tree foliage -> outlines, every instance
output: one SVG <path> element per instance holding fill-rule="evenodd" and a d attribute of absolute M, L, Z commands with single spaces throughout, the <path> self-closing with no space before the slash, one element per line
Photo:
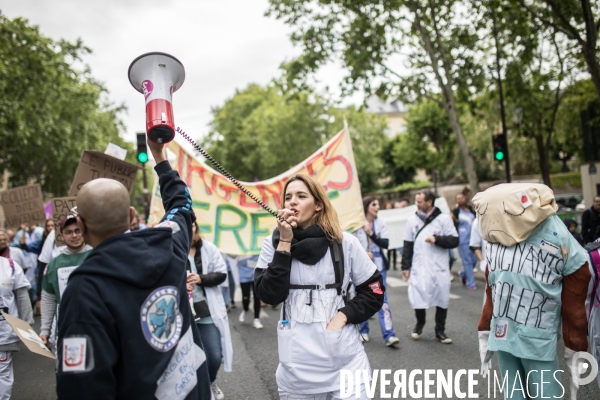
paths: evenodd
<path fill-rule="evenodd" d="M 210 134 L 203 142 L 208 152 L 226 168 L 236 178 L 244 181 L 263 180 L 279 175 L 301 162 L 317 150 L 329 139 L 344 127 L 344 119 L 348 122 L 361 188 L 365 193 L 379 188 L 379 179 L 383 165 L 381 154 L 385 141 L 385 121 L 352 107 L 338 108 L 326 97 L 307 89 L 299 91 L 289 92 L 276 82 L 264 87 L 252 84 L 242 90 L 237 90 L 234 96 L 218 107 L 214 108 Z"/>
<path fill-rule="evenodd" d="M 9 170 L 11 186 L 16 186 L 31 183 L 40 183 L 44 192 L 57 196 L 66 195 L 82 151 L 86 149 L 103 150 L 109 141 L 133 151 L 133 146 L 119 137 L 120 125 L 118 113 L 123 109 L 103 102 L 104 87 L 92 78 L 88 69 L 78 70 L 75 65 L 82 65 L 81 56 L 91 51 L 79 40 L 73 43 L 63 40 L 55 41 L 40 34 L 37 27 L 20 18 L 11 20 L 0 14 L 0 168 Z"/>

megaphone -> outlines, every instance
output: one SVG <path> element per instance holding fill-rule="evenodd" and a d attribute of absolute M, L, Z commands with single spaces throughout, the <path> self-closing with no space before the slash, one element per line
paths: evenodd
<path fill-rule="evenodd" d="M 175 133 L 175 128 L 172 105 L 172 94 L 180 88 L 185 78 L 185 71 L 182 63 L 176 58 L 171 55 L 160 52 L 150 52 L 137 57 L 130 65 L 128 70 L 129 80 L 133 87 L 144 95 L 146 104 L 146 132 L 149 139 L 158 143 L 167 143 L 174 139 Z"/>

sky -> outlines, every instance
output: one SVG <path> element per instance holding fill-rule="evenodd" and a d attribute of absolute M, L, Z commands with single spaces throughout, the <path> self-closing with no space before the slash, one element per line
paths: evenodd
<path fill-rule="evenodd" d="M 71 41 L 81 38 L 86 46 L 94 52 L 83 59 L 90 66 L 93 77 L 103 83 L 109 92 L 108 100 L 116 104 L 124 104 L 129 110 L 121 116 L 127 130 L 122 135 L 127 141 L 135 142 L 135 133 L 145 130 L 145 108 L 143 96 L 130 85 L 127 75 L 129 65 L 138 55 L 157 50 L 171 54 L 182 62 L 186 71 L 185 83 L 173 96 L 175 123 L 196 139 L 208 133 L 211 119 L 211 108 L 222 105 L 224 101 L 251 83 L 265 84 L 280 75 L 279 64 L 300 54 L 300 49 L 293 46 L 289 39 L 291 28 L 273 17 L 263 16 L 268 7 L 268 0 L 200 0 L 196 1 L 176 0 L 115 0 L 93 1 L 71 0 L 46 1 L 34 0 L 0 0 L 0 11 L 9 18 L 21 17 L 38 26 L 42 34 L 55 40 L 64 39 Z M 342 67 L 333 63 L 316 74 L 320 90 L 328 85 L 334 96 L 339 96 L 339 83 L 344 75 Z M 363 99 L 357 95 L 350 99 L 344 99 L 343 104 L 359 104 Z"/>

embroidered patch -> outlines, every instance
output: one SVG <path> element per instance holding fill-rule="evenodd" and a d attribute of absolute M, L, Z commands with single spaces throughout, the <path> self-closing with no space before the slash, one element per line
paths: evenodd
<path fill-rule="evenodd" d="M 151 293 L 142 305 L 140 316 L 143 333 L 148 343 L 156 350 L 163 352 L 167 352 L 177 344 L 180 338 L 183 324 L 183 319 L 178 307 L 179 301 L 179 294 L 177 288 L 171 286 L 167 286 L 158 289 Z"/>
<path fill-rule="evenodd" d="M 522 191 L 516 194 L 517 198 L 522 206 L 524 207 L 522 208 L 526 208 L 532 205 L 533 204 L 531 200 L 525 191 Z"/>
<path fill-rule="evenodd" d="M 539 248 L 553 255 L 557 255 L 558 254 L 560 250 L 558 246 L 552 243 L 545 240 L 541 240 Z"/>
<path fill-rule="evenodd" d="M 373 293 L 382 295 L 383 293 L 379 282 L 374 282 L 372 283 L 367 286 L 371 289 Z"/>
<path fill-rule="evenodd" d="M 86 367 L 87 338 L 75 337 L 73 338 L 67 338 L 63 339 L 63 355 L 62 370 L 63 372 L 76 371 L 84 371 Z"/>
<path fill-rule="evenodd" d="M 495 331 L 495 338 L 498 340 L 506 340 L 507 333 L 508 327 L 508 322 L 506 321 L 501 321 L 496 324 Z"/>

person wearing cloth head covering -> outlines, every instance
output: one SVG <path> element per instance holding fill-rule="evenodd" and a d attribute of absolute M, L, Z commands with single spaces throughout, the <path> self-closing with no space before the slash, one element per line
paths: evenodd
<path fill-rule="evenodd" d="M 478 326 L 482 376 L 487 375 L 493 353 L 496 353 L 502 376 L 522 387 L 522 396 L 511 398 L 527 398 L 524 393 L 542 393 L 545 397 L 563 398 L 565 389 L 560 382 L 557 343 L 561 326 L 565 345 L 565 363 L 571 378 L 571 397 L 576 398 L 579 374 L 584 360 L 575 356 L 576 352 L 588 351 L 587 322 L 585 304 L 590 278 L 586 252 L 576 241 L 556 214 L 557 207 L 552 190 L 543 184 L 501 184 L 477 194 L 473 200 L 478 216 L 482 236 L 488 243 L 486 247 L 486 299 Z"/>
<path fill-rule="evenodd" d="M 315 400 L 341 399 L 341 370 L 350 371 L 354 377 L 356 371 L 369 371 L 370 380 L 370 365 L 355 325 L 375 314 L 383 306 L 384 290 L 382 276 L 368 256 L 356 237 L 342 231 L 337 215 L 322 186 L 305 174 L 297 174 L 285 183 L 281 203 L 285 207 L 278 212 L 278 228 L 264 240 L 255 272 L 255 286 L 258 297 L 270 305 L 283 303 L 278 331 L 279 365 L 275 374 L 281 399 L 311 398 Z M 366 399 L 365 384 L 361 381 L 356 394 L 354 385 L 348 388 L 356 398 Z M 351 280 L 356 286 L 357 295 L 346 302 L 346 291 Z"/>
<path fill-rule="evenodd" d="M 66 288 L 69 276 L 86 259 L 93 247 L 86 244 L 74 215 L 68 215 L 60 222 L 60 234 L 63 238 L 66 246 L 61 253 L 49 263 L 46 269 L 41 283 L 42 287 L 41 298 L 41 318 L 40 337 L 45 344 L 55 344 L 57 338 L 56 323 L 61 296 Z M 53 328 L 54 335 L 49 336 L 51 328 Z"/>
<path fill-rule="evenodd" d="M 582 235 L 576 232 L 576 230 L 578 225 L 576 221 L 573 219 L 567 218 L 563 221 L 565 225 L 569 231 L 573 236 L 578 243 L 582 246 L 584 245 Z"/>

